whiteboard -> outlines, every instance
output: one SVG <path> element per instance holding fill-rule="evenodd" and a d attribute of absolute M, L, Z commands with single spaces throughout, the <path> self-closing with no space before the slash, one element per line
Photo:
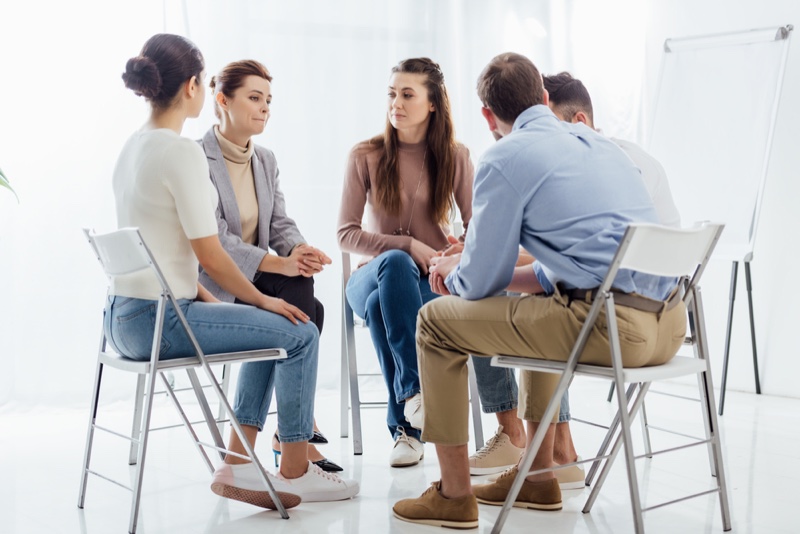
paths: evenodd
<path fill-rule="evenodd" d="M 768 167 L 769 155 L 792 27 L 783 27 L 678 39 L 666 39 L 664 46 L 660 78 L 648 150 L 665 168 L 674 199 L 684 224 L 705 220 L 726 223 L 714 256 L 737 261 L 751 261 L 755 240 L 761 198 Z"/>

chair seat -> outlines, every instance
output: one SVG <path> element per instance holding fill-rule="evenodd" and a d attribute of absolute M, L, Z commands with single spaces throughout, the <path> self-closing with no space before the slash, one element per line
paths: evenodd
<path fill-rule="evenodd" d="M 284 348 L 269 349 L 212 354 L 205 354 L 207 362 L 212 365 L 234 363 L 241 361 L 256 361 L 286 359 L 287 355 Z M 102 351 L 99 356 L 101 363 L 118 369 L 141 374 L 149 373 L 151 361 L 140 361 L 125 357 L 110 351 Z M 188 357 L 164 360 L 160 361 L 158 366 L 159 370 L 167 370 L 177 368 L 187 368 L 198 367 L 202 364 L 197 357 Z"/>
<path fill-rule="evenodd" d="M 707 361 L 692 357 L 676 356 L 664 365 L 623 369 L 623 380 L 627 383 L 636 383 L 651 382 L 700 373 L 707 370 Z M 519 368 L 525 370 L 545 372 L 560 373 L 566 369 L 566 362 L 511 356 L 494 356 L 492 360 L 492 366 Z M 599 378 L 614 379 L 614 371 L 611 367 L 582 364 L 578 364 L 575 371 L 576 375 L 590 376 Z"/>

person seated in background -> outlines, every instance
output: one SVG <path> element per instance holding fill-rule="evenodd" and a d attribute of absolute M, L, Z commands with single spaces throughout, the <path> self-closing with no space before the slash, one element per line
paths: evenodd
<path fill-rule="evenodd" d="M 215 114 L 219 120 L 199 142 L 206 155 L 212 181 L 219 195 L 219 203 L 216 213 L 221 244 L 244 274 L 262 294 L 283 300 L 300 308 L 317 327 L 321 335 L 324 318 L 324 308 L 314 295 L 314 275 L 332 262 L 326 254 L 306 244 L 293 219 L 288 216 L 284 198 L 278 179 L 279 171 L 273 152 L 254 143 L 253 136 L 263 133 L 270 116 L 272 77 L 264 65 L 253 59 L 229 63 L 210 81 Z M 341 467 L 325 458 L 313 444 L 328 443 L 315 424 L 314 435 L 309 442 L 309 459 L 325 471 L 342 471 Z M 201 269 L 200 282 L 218 299 L 225 302 L 243 302 L 214 282 L 205 270 Z M 276 462 L 281 449 L 280 432 L 276 431 L 272 439 Z M 271 247 L 277 254 L 268 254 Z"/>
<path fill-rule="evenodd" d="M 479 392 L 484 411 L 495 411 L 500 425 L 495 436 L 481 449 L 470 456 L 470 470 L 473 475 L 498 473 L 516 463 L 516 459 L 523 450 L 525 439 L 525 430 L 515 411 L 517 404 L 517 384 L 512 369 L 492 367 L 487 359 L 473 358 Z M 635 143 L 611 137 L 610 140 L 622 149 L 639 169 L 646 188 L 655 206 L 659 223 L 669 226 L 680 227 L 680 215 L 674 202 L 664 168 L 659 162 Z M 584 84 L 566 71 L 552 76 L 543 76 L 543 84 L 549 95 L 549 107 L 560 120 L 575 124 L 581 123 L 600 133 L 594 126 L 592 100 Z M 568 391 L 563 397 L 555 434 L 554 459 L 557 464 L 566 464 L 580 460 L 571 435 L 569 422 L 571 418 Z M 583 466 L 572 466 L 555 472 L 562 489 L 575 489 L 583 487 L 585 475 Z M 534 259 L 522 250 L 517 265 L 533 263 Z M 458 253 L 463 247 L 455 244 L 446 254 Z M 496 406 L 509 408 L 505 410 L 494 410 Z"/>
<path fill-rule="evenodd" d="M 609 140 L 586 127 L 560 121 L 547 106 L 549 99 L 538 70 L 527 57 L 508 52 L 492 59 L 478 79 L 478 96 L 483 104 L 482 113 L 491 130 L 503 137 L 484 153 L 476 171 L 472 220 L 462 254 L 433 258 L 429 277 L 432 290 L 446 297 L 432 300 L 420 310 L 417 331 L 424 441 L 435 443 L 442 477 L 418 498 L 401 500 L 393 508 L 395 516 L 404 521 L 457 528 L 478 528 L 478 502 L 502 506 L 518 471 L 514 466 L 493 483 L 471 486 L 468 455 L 468 354 L 487 357 L 498 354 L 566 361 L 592 304 L 579 297 L 581 291 L 598 287 L 605 276 L 628 224 L 636 222 L 657 222 L 657 214 L 634 163 Z M 660 365 L 670 360 L 682 344 L 686 329 L 685 308 L 676 288 L 677 280 L 620 270 L 613 287 L 626 294 L 626 305 L 615 304 L 621 330 L 620 351 L 625 367 Z M 526 421 L 528 443 L 541 423 L 548 427 L 533 463 L 532 470 L 552 468 L 556 421 L 541 420 L 560 377 L 551 373 L 522 372 L 519 415 Z M 561 492 L 553 471 L 527 476 L 514 506 L 542 510 L 561 510 Z M 579 360 L 583 363 L 611 366 L 608 335 L 602 328 L 594 329 Z M 516 266 L 520 245 L 537 260 L 531 265 Z M 647 311 L 654 301 L 663 303 L 661 314 Z M 527 293 L 522 296 L 494 296 L 503 290 Z"/>
<path fill-rule="evenodd" d="M 420 440 L 421 418 L 416 414 L 420 403 L 407 401 L 416 398 L 420 390 L 415 339 L 417 315 L 422 305 L 438 296 L 431 291 L 427 276 L 430 259 L 448 245 L 449 221 L 454 205 L 458 206 L 465 229 L 471 217 L 473 167 L 466 147 L 456 141 L 444 76 L 438 64 L 426 57 L 402 60 L 392 69 L 389 83 L 384 132 L 355 146 L 350 152 L 342 192 L 337 235 L 340 249 L 364 255 L 346 286 L 346 296 L 355 313 L 366 321 L 389 393 L 386 424 L 395 441 L 389 461 L 392 468 L 416 465 L 424 456 L 424 447 Z"/>

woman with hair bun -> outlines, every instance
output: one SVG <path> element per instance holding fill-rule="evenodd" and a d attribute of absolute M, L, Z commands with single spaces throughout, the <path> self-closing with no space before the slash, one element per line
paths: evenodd
<path fill-rule="evenodd" d="M 288 216 L 284 196 L 279 186 L 277 161 L 272 151 L 254 143 L 253 136 L 263 133 L 270 116 L 272 76 L 264 65 L 253 59 L 229 63 L 210 81 L 214 102 L 214 111 L 220 123 L 211 127 L 199 142 L 207 157 L 211 179 L 219 194 L 220 200 L 216 214 L 220 241 L 244 274 L 262 294 L 283 299 L 301 309 L 317 327 L 321 334 L 324 318 L 324 308 L 314 295 L 314 275 L 332 262 L 329 257 L 317 249 L 306 244 L 293 219 Z M 315 448 L 314 443 L 328 443 L 317 428 L 309 444 L 309 459 L 325 471 L 333 472 L 342 471 L 341 467 L 327 459 Z M 200 281 L 218 299 L 228 302 L 240 302 L 236 297 L 219 286 L 205 271 L 201 271 Z M 273 435 L 276 466 L 284 430 Z M 277 254 L 269 254 L 269 247 Z"/>
<path fill-rule="evenodd" d="M 262 294 L 241 272 L 219 242 L 215 212 L 219 197 L 210 181 L 207 160 L 197 143 L 180 135 L 186 119 L 198 117 L 204 102 L 204 59 L 197 47 L 185 37 L 160 33 L 147 40 L 139 56 L 128 60 L 123 78 L 126 86 L 151 103 L 150 119 L 126 141 L 114 169 L 113 180 L 118 225 L 138 227 L 162 270 L 201 347 L 207 354 L 284 347 L 289 358 L 281 361 L 248 362 L 241 366 L 233 410 L 247 437 L 253 445 L 265 421 L 274 386 L 277 395 L 280 427 L 286 430 L 281 471 L 270 476 L 284 506 L 293 507 L 301 501 L 326 501 L 350 498 L 359 492 L 358 484 L 326 473 L 308 461 L 308 441 L 313 435 L 314 388 L 302 386 L 316 383 L 318 348 L 318 330 L 303 311 L 285 301 Z M 122 355 L 139 360 L 149 359 L 160 287 L 154 279 L 138 274 L 113 276 L 103 325 L 110 344 Z M 215 472 L 211 488 L 216 494 L 268 508 L 277 507 L 263 487 L 256 465 L 229 454 Z M 191 356 L 195 353 L 171 306 L 167 306 L 162 337 L 161 357 L 165 359 Z M 198 263 L 216 284 L 246 304 L 220 303 L 198 281 Z M 246 452 L 235 432 L 231 432 L 229 450 L 241 454 Z"/>
<path fill-rule="evenodd" d="M 471 217 L 473 168 L 467 147 L 456 142 L 444 76 L 438 64 L 427 58 L 405 59 L 393 67 L 389 81 L 385 129 L 383 133 L 358 144 L 350 151 L 339 212 L 338 239 L 341 250 L 365 255 L 351 276 L 346 289 L 346 296 L 354 311 L 367 322 L 389 392 L 387 424 L 395 442 L 390 458 L 391 467 L 413 466 L 422 459 L 420 393 L 415 337 L 417 314 L 422 305 L 436 297 L 429 285 L 427 274 L 431 258 L 450 244 L 449 223 L 454 206 L 458 206 L 465 229 Z M 368 214 L 366 227 L 361 227 L 365 210 Z"/>

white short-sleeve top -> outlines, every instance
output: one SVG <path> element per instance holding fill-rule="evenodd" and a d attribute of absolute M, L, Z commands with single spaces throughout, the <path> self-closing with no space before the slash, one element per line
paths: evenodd
<path fill-rule="evenodd" d="M 206 156 L 199 145 L 169 129 L 139 130 L 126 141 L 113 172 L 113 184 L 118 227 L 137 227 L 156 260 L 176 298 L 193 299 L 197 296 L 198 262 L 191 247 L 190 240 L 216 235 L 218 231 L 215 213 L 218 202 L 218 195 L 210 179 Z M 160 298 L 161 290 L 158 282 L 150 271 L 112 277 L 111 294 L 153 300 Z"/>

